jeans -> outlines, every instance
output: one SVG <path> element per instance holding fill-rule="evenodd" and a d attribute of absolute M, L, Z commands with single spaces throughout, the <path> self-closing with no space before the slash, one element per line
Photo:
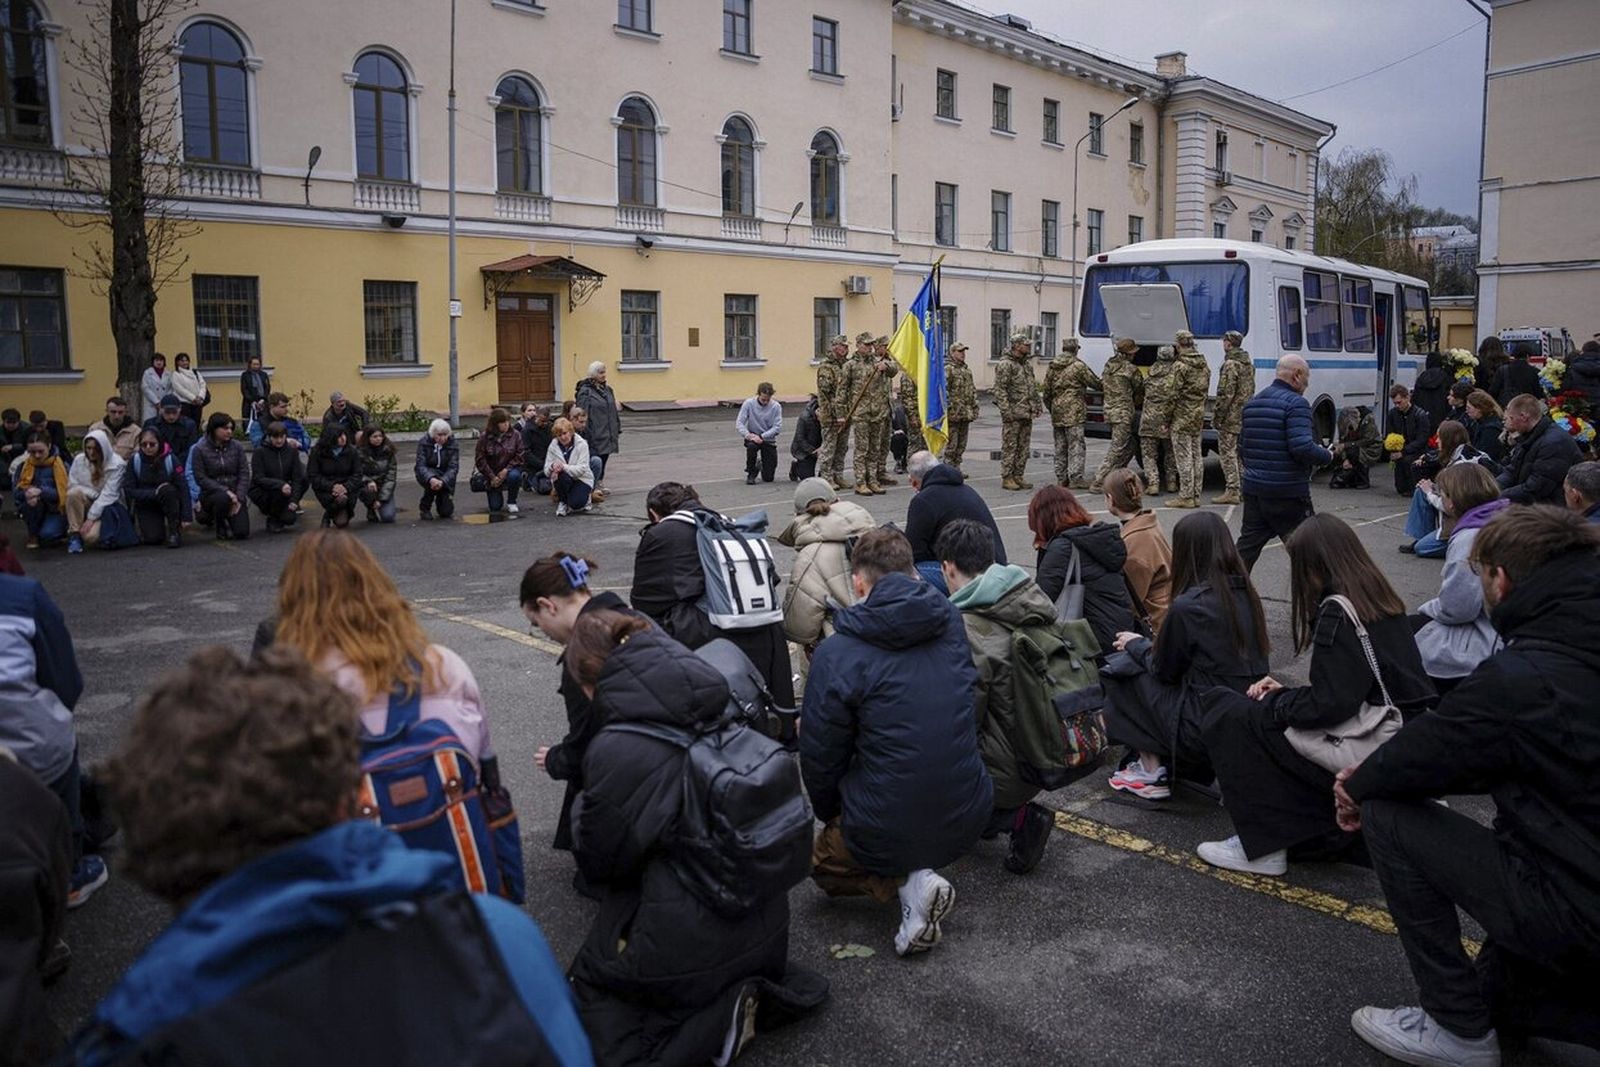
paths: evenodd
<path fill-rule="evenodd" d="M 1417 539 L 1414 544 L 1414 554 L 1420 558 L 1440 559 L 1445 557 L 1447 553 L 1447 541 L 1440 539 L 1436 531 L 1430 531 Z"/>
<path fill-rule="evenodd" d="M 590 467 L 594 477 L 593 485 L 597 489 L 601 484 L 605 473 L 607 457 L 590 456 Z"/>
<path fill-rule="evenodd" d="M 1404 532 L 1414 539 L 1420 538 L 1437 530 L 1439 517 L 1438 511 L 1429 501 L 1421 487 L 1413 490 L 1410 509 L 1405 522 Z"/>
<path fill-rule="evenodd" d="M 526 471 L 524 482 L 525 488 L 539 496 L 548 496 L 554 487 L 550 478 L 543 472 L 542 468 L 536 468 Z"/>
<path fill-rule="evenodd" d="M 592 490 L 589 484 L 564 471 L 556 476 L 554 487 L 560 502 L 566 504 L 569 510 L 578 511 L 588 506 Z"/>
<path fill-rule="evenodd" d="M 1252 569 L 1265 545 L 1275 535 L 1285 542 L 1302 521 L 1315 512 L 1309 496 L 1292 498 L 1264 497 L 1257 494 L 1246 493 L 1243 498 L 1243 518 L 1237 548 L 1248 569 Z"/>
<path fill-rule="evenodd" d="M 428 515 L 435 507 L 440 517 L 448 519 L 453 516 L 454 504 L 453 499 L 454 483 L 445 485 L 441 490 L 435 491 L 424 485 L 420 505 L 420 510 L 423 515 Z"/>
<path fill-rule="evenodd" d="M 500 487 L 489 486 L 486 490 L 488 508 L 492 512 L 498 512 L 507 504 L 515 504 L 523 481 L 523 471 L 521 467 L 514 466 L 504 470 L 505 480 Z"/>
<path fill-rule="evenodd" d="M 379 522 L 384 523 L 394 523 L 398 504 L 392 499 L 385 501 L 379 501 L 377 489 L 369 489 L 364 486 L 359 495 L 362 503 L 368 510 L 370 516 L 375 513 Z"/>
<path fill-rule="evenodd" d="M 14 490 L 15 505 L 25 522 L 29 538 L 43 544 L 61 540 L 67 534 L 67 519 L 56 498 L 53 486 L 41 489 L 41 495 L 37 504 L 31 505 L 26 503 L 26 487 Z"/>
<path fill-rule="evenodd" d="M 756 477 L 758 470 L 763 481 L 770 482 L 774 480 L 777 463 L 777 447 L 775 442 L 765 441 L 755 443 L 745 440 L 746 456 L 745 468 L 747 477 Z"/>
<path fill-rule="evenodd" d="M 939 561 L 923 561 L 915 564 L 915 568 L 923 580 L 943 595 L 948 595 L 948 590 Z"/>
<path fill-rule="evenodd" d="M 71 836 L 71 860 L 74 868 L 83 854 L 84 848 L 84 823 L 81 810 L 80 767 L 76 749 L 67 771 L 46 786 L 62 801 L 67 811 Z"/>

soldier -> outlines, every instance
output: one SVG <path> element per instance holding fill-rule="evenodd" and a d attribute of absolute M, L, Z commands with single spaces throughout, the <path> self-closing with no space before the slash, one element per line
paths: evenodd
<path fill-rule="evenodd" d="M 835 491 L 843 488 L 843 462 L 848 443 L 848 410 L 853 397 L 847 387 L 847 367 L 845 361 L 849 352 L 849 339 L 843 334 L 834 336 L 824 357 L 817 370 L 817 413 L 822 435 L 822 442 L 818 452 L 817 475 L 827 480 Z"/>
<path fill-rule="evenodd" d="M 906 456 L 913 455 L 917 452 L 927 450 L 927 443 L 922 431 L 922 424 L 917 383 L 913 377 L 902 369 L 897 386 L 896 398 L 904 410 L 906 426 Z M 906 469 L 904 463 L 898 463 L 896 473 L 905 473 Z"/>
<path fill-rule="evenodd" d="M 1224 361 L 1219 369 L 1215 403 L 1213 408 L 1212 423 L 1217 435 L 1217 447 L 1225 479 L 1225 493 L 1211 499 L 1213 504 L 1241 504 L 1241 468 L 1238 448 L 1244 404 L 1254 395 L 1255 373 L 1249 353 L 1239 347 L 1243 336 L 1237 331 L 1228 331 L 1223 337 Z"/>
<path fill-rule="evenodd" d="M 1159 347 L 1156 363 L 1150 368 L 1145 386 L 1144 402 L 1140 419 L 1140 438 L 1141 460 L 1147 485 L 1145 496 L 1159 497 L 1163 491 L 1175 491 L 1174 478 L 1170 457 L 1164 468 L 1160 461 L 1162 445 L 1169 441 L 1171 406 L 1168 386 L 1176 361 L 1176 349 L 1171 345 Z"/>
<path fill-rule="evenodd" d="M 959 470 L 966 447 L 969 427 L 978 414 L 978 398 L 971 369 L 966 365 L 967 344 L 957 342 L 949 346 L 946 363 L 946 417 L 947 441 L 941 458 L 944 463 Z"/>
<path fill-rule="evenodd" d="M 898 480 L 888 476 L 887 466 L 892 430 L 892 403 L 894 396 L 894 378 L 900 368 L 889 352 L 889 337 L 881 335 L 872 340 L 872 348 L 881 376 L 873 381 L 875 390 L 881 393 L 881 403 L 885 412 L 882 447 L 875 457 L 874 478 L 873 485 L 878 486 L 898 485 Z"/>
<path fill-rule="evenodd" d="M 1202 506 L 1199 497 L 1203 484 L 1203 462 L 1202 435 L 1205 413 L 1205 403 L 1210 391 L 1210 370 L 1203 355 L 1195 347 L 1193 333 L 1184 329 L 1176 334 L 1177 352 L 1167 386 L 1170 412 L 1167 425 L 1180 482 L 1179 497 L 1170 506 L 1176 508 L 1196 508 Z"/>
<path fill-rule="evenodd" d="M 855 492 L 859 495 L 880 495 L 886 492 L 876 474 L 879 454 L 887 452 L 889 425 L 888 393 L 886 386 L 880 388 L 879 383 L 883 381 L 872 335 L 867 331 L 856 336 L 857 350 L 848 363 L 845 380 L 846 405 L 853 405 L 855 410 L 853 418 Z"/>
<path fill-rule="evenodd" d="M 1134 454 L 1134 436 L 1135 413 L 1141 402 L 1143 378 L 1133 359 L 1138 346 L 1131 338 L 1119 338 L 1115 343 L 1114 353 L 1104 366 L 1101 377 L 1103 392 L 1103 415 L 1110 428 L 1110 447 L 1106 458 L 1096 473 L 1089 489 L 1094 492 L 1102 492 L 1104 480 L 1111 471 L 1126 466 Z"/>
<path fill-rule="evenodd" d="M 1075 337 L 1062 341 L 1062 352 L 1049 364 L 1042 387 L 1042 399 L 1051 416 L 1055 448 L 1055 474 L 1058 484 L 1076 489 L 1088 488 L 1085 477 L 1085 452 L 1086 390 L 1101 390 L 1102 382 L 1079 356 L 1080 343 Z"/>
<path fill-rule="evenodd" d="M 1013 491 L 1027 490 L 1033 487 L 1025 478 L 1025 470 L 1031 447 L 1031 421 L 1043 413 L 1043 406 L 1038 394 L 1031 358 L 1031 344 L 1026 330 L 1019 328 L 1012 331 L 1006 358 L 996 366 L 994 377 L 994 395 L 1002 420 L 1001 489 Z"/>

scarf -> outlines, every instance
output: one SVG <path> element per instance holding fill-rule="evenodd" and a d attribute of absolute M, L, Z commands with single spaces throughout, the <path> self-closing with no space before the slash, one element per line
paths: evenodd
<path fill-rule="evenodd" d="M 50 467 L 57 493 L 58 506 L 64 506 L 67 498 L 67 473 L 65 465 L 58 456 L 51 455 L 44 464 L 36 464 L 30 456 L 24 463 L 19 472 L 16 483 L 19 488 L 27 488 L 33 486 L 36 473 L 41 466 Z"/>

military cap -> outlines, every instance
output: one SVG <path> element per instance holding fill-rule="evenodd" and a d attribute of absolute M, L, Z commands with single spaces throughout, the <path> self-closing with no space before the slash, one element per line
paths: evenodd
<path fill-rule="evenodd" d="M 874 343 L 874 336 L 868 331 L 862 331 L 855 336 L 855 342 L 860 345 L 867 345 Z"/>
<path fill-rule="evenodd" d="M 1242 345 L 1243 337 L 1242 333 L 1236 330 L 1231 330 L 1224 333 L 1223 338 L 1235 347 Z"/>
<path fill-rule="evenodd" d="M 850 343 L 848 336 L 843 334 L 839 334 L 833 336 L 829 342 L 829 347 L 840 345 L 844 345 L 848 347 Z"/>
<path fill-rule="evenodd" d="M 1157 352 L 1158 358 L 1164 358 L 1176 355 L 1176 349 L 1170 345 L 1164 345 L 1159 347 Z"/>
<path fill-rule="evenodd" d="M 873 339 L 873 344 L 880 346 L 886 346 L 891 342 L 887 335 L 879 335 Z"/>
<path fill-rule="evenodd" d="M 1183 347 L 1193 346 L 1195 339 L 1194 334 L 1188 330 L 1179 330 L 1175 336 L 1175 341 L 1178 346 Z"/>
<path fill-rule="evenodd" d="M 1062 341 L 1061 348 L 1062 352 L 1077 352 L 1082 348 L 1078 339 L 1070 337 Z"/>
<path fill-rule="evenodd" d="M 1020 343 L 1031 343 L 1031 337 L 1027 327 L 1014 327 L 1010 334 L 1009 343 L 1013 345 Z"/>
<path fill-rule="evenodd" d="M 1120 351 L 1136 351 L 1138 346 L 1136 342 L 1131 338 L 1126 337 L 1116 338 L 1114 345 L 1115 350 Z"/>
<path fill-rule="evenodd" d="M 949 351 L 966 351 L 970 348 L 966 343 L 958 341 L 953 343 L 949 347 Z"/>

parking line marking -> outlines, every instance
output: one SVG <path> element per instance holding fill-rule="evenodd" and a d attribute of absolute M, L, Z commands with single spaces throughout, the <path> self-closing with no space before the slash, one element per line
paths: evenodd
<path fill-rule="evenodd" d="M 424 614 L 477 629 L 485 633 L 549 653 L 558 657 L 563 654 L 564 649 L 555 643 L 485 621 L 467 616 L 447 612 L 413 601 L 414 609 Z"/>

